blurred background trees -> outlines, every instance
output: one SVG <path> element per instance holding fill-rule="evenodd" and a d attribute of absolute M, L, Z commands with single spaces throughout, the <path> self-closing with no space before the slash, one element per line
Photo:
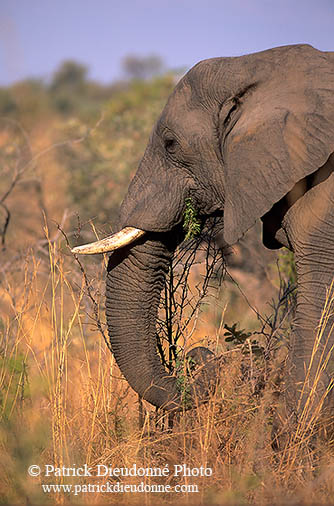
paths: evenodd
<path fill-rule="evenodd" d="M 122 63 L 123 69 L 126 75 L 130 79 L 144 80 L 150 79 L 158 75 L 163 73 L 165 70 L 164 64 L 161 58 L 156 55 L 152 54 L 148 56 L 142 57 L 135 55 L 129 55 L 125 57 Z"/>
<path fill-rule="evenodd" d="M 54 73 L 49 81 L 27 79 L 10 87 L 0 89 L 0 157 L 2 161 L 0 185 L 0 203 L 3 195 L 7 195 L 0 210 L 0 227 L 9 237 L 15 235 L 20 229 L 19 242 L 25 246 L 34 241 L 43 234 L 42 223 L 46 216 L 50 227 L 55 222 L 60 222 L 65 209 L 70 210 L 66 225 L 70 228 L 93 219 L 96 227 L 109 229 L 117 218 L 117 210 L 130 180 L 136 169 L 143 152 L 152 127 L 175 83 L 175 78 L 172 72 L 167 73 L 160 57 L 153 55 L 142 57 L 132 55 L 125 58 L 123 62 L 124 80 L 105 85 L 90 80 L 87 66 L 72 60 L 64 61 Z M 85 235 L 92 234 L 90 226 L 80 230 Z M 24 166 L 18 179 L 17 172 L 19 166 Z M 25 153 L 24 158 L 22 154 L 23 145 Z M 10 154 L 11 164 L 7 162 Z M 25 156 L 28 149 L 29 159 Z"/>

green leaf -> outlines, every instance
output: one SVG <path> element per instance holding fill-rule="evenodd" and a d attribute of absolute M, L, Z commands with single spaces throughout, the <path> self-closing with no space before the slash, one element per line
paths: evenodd
<path fill-rule="evenodd" d="M 184 217 L 183 228 L 186 233 L 185 240 L 191 239 L 199 235 L 201 230 L 201 223 L 197 217 L 197 212 L 194 207 L 191 198 L 187 198 L 185 202 L 186 206 Z"/>

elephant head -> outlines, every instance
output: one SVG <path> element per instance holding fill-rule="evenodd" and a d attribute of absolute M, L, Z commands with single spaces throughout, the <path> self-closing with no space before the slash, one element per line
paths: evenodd
<path fill-rule="evenodd" d="M 324 165 L 334 149 L 334 100 L 333 53 L 321 52 L 307 45 L 281 47 L 240 57 L 210 59 L 201 62 L 191 69 L 176 86 L 153 130 L 147 148 L 121 207 L 117 234 L 91 245 L 74 248 L 77 253 L 97 253 L 116 250 L 110 257 L 107 276 L 106 305 L 108 325 L 113 352 L 120 369 L 130 384 L 142 397 L 158 407 L 173 408 L 179 405 L 180 397 L 174 377 L 169 375 L 161 364 L 156 347 L 156 318 L 161 291 L 170 260 L 177 245 L 185 238 L 182 228 L 186 199 L 191 198 L 199 216 L 204 219 L 216 216 L 217 238 L 232 246 L 258 219 L 262 218 L 295 187 L 298 182 Z M 283 244 L 273 237 L 267 237 L 267 242 L 279 247 Z"/>

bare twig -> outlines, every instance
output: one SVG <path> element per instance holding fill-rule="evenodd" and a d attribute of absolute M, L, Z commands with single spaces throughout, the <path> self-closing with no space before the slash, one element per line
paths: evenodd
<path fill-rule="evenodd" d="M 110 343 L 106 336 L 100 319 L 99 312 L 99 306 L 93 295 L 91 286 L 86 272 L 82 264 L 77 255 L 72 253 L 78 265 L 83 276 L 88 296 L 92 303 L 93 307 L 94 319 L 98 329 L 100 332 L 109 350 L 112 351 Z M 58 224 L 58 229 L 64 237 L 64 238 L 69 249 L 71 249 L 67 235 Z"/>
<path fill-rule="evenodd" d="M 9 210 L 7 206 L 3 203 L 5 202 L 0 202 L 1 207 L 5 210 L 6 215 L 5 220 L 5 222 L 0 233 L 1 238 L 1 242 L 3 249 L 5 246 L 5 239 L 7 230 L 10 220 L 11 215 Z"/>
<path fill-rule="evenodd" d="M 13 175 L 8 187 L 0 198 L 0 205 L 6 212 L 5 223 L 0 233 L 2 246 L 4 247 L 6 234 L 10 222 L 11 214 L 8 208 L 5 204 L 6 201 L 20 182 L 25 174 L 39 159 L 53 150 L 73 144 L 82 143 L 97 130 L 104 119 L 104 113 L 103 110 L 99 119 L 92 128 L 87 129 L 86 133 L 80 137 L 52 144 L 34 155 L 33 156 L 32 149 L 29 137 L 27 133 L 20 123 L 10 118 L 0 118 L 0 120 L 12 125 L 19 130 L 24 140 L 24 146 L 27 150 L 27 154 L 23 155 L 21 150 L 18 149 Z"/>
<path fill-rule="evenodd" d="M 222 263 L 222 253 L 215 245 L 211 229 L 205 238 L 197 238 L 182 244 L 176 253 L 171 263 L 169 275 L 166 279 L 161 305 L 163 315 L 157 322 L 158 328 L 157 336 L 158 348 L 162 361 L 170 371 L 174 370 L 178 355 L 178 347 L 185 349 L 186 345 L 196 328 L 201 308 L 207 296 L 213 279 L 217 277 L 217 273 L 224 273 L 220 267 Z M 190 272 L 193 267 L 200 264 L 204 265 L 204 273 L 200 280 L 193 288 L 190 278 Z M 168 345 L 168 361 L 165 355 L 164 342 Z M 191 330 L 187 329 L 191 323 Z"/>

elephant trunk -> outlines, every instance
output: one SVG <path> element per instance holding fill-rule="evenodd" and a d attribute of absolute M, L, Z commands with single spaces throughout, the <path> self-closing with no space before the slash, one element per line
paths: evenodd
<path fill-rule="evenodd" d="M 158 407 L 162 407 L 169 410 L 180 408 L 181 401 L 177 386 L 176 378 L 172 376 L 164 369 L 157 350 L 156 331 L 156 321 L 161 292 L 176 245 L 175 238 L 171 245 L 160 239 L 159 234 L 155 234 L 157 240 L 139 240 L 134 247 L 125 247 L 111 255 L 109 262 L 107 276 L 106 303 L 107 324 L 113 352 L 117 363 L 121 371 L 133 389 L 146 400 Z"/>

